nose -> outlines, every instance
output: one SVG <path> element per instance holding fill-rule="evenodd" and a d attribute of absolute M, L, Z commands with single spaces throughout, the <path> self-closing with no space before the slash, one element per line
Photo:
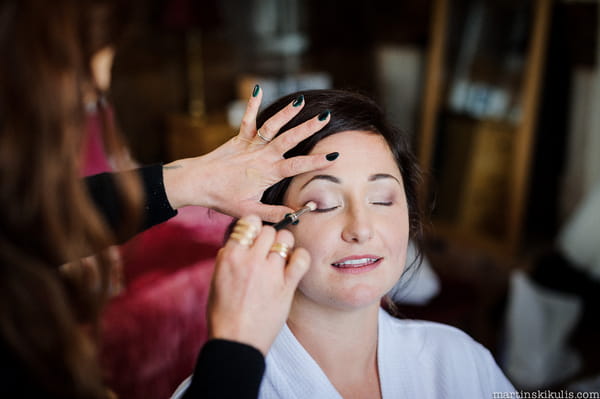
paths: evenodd
<path fill-rule="evenodd" d="M 342 239 L 347 242 L 352 243 L 361 243 L 366 242 L 373 237 L 373 230 L 372 221 L 366 209 L 360 206 L 353 206 L 347 210 L 345 225 L 342 234 Z"/>

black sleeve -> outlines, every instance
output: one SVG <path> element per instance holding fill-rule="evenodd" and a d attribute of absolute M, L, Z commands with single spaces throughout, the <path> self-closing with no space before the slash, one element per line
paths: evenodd
<path fill-rule="evenodd" d="M 261 382 L 265 368 L 265 362 L 262 353 L 255 348 L 251 346 L 236 342 L 218 339 L 208 340 L 202 349 L 198 357 L 196 366 L 191 383 L 184 395 L 183 399 L 206 399 L 221 398 L 244 399 L 257 399 Z"/>
<path fill-rule="evenodd" d="M 167 198 L 163 182 L 163 171 L 161 163 L 143 167 L 136 170 L 140 177 L 144 193 L 144 207 L 141 224 L 135 233 L 138 233 L 167 220 L 176 215 L 177 211 L 172 208 Z M 85 178 L 85 183 L 92 199 L 112 230 L 118 234 L 122 216 L 117 186 L 115 177 L 119 173 L 103 173 Z M 119 237 L 119 241 L 124 241 L 132 237 Z"/>

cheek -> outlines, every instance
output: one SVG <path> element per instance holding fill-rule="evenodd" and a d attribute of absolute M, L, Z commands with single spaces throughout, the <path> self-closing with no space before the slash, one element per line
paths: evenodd
<path fill-rule="evenodd" d="M 395 242 L 397 246 L 402 247 L 408 242 L 409 236 L 409 227 L 408 220 L 405 216 L 400 218 L 396 218 L 397 223 L 386 223 L 386 230 L 384 233 L 384 238 L 391 242 Z M 404 245 L 398 245 L 403 243 Z"/>
<path fill-rule="evenodd" d="M 381 223 L 382 229 L 380 230 L 380 234 L 385 245 L 389 250 L 394 265 L 397 265 L 397 271 L 400 275 L 405 267 L 407 250 L 409 238 L 409 226 L 407 214 L 403 214 L 392 220 L 400 220 L 400 222 L 394 223 L 389 223 L 389 220 Z"/>
<path fill-rule="evenodd" d="M 305 219 L 300 221 L 299 225 L 293 228 L 293 232 L 295 239 L 295 246 L 304 248 L 309 252 L 311 259 L 309 269 L 300 282 L 299 289 L 306 294 L 321 284 L 325 274 L 327 274 L 327 262 L 331 259 L 332 253 L 339 245 L 339 240 L 335 239 L 334 229 L 328 228 L 324 228 L 322 224 L 316 223 Z M 304 221 L 305 224 L 301 226 Z"/>
<path fill-rule="evenodd" d="M 303 229 L 297 227 L 294 229 L 295 243 L 295 247 L 301 247 L 307 250 L 311 257 L 310 266 L 307 272 L 300 281 L 297 289 L 309 298 L 320 297 L 323 295 L 323 273 L 325 273 L 325 269 L 322 264 L 327 255 L 327 247 L 332 247 L 327 245 L 327 242 L 332 242 L 324 237 L 327 234 L 321 229 Z"/>
<path fill-rule="evenodd" d="M 313 262 L 322 255 L 326 246 L 326 242 L 330 241 L 325 237 L 327 233 L 326 229 L 324 229 L 313 224 L 306 223 L 302 225 L 295 226 L 292 230 L 295 240 L 295 247 L 301 247 L 307 250 L 311 256 L 311 263 Z M 306 220 L 302 221 L 299 223 L 307 222 Z"/>

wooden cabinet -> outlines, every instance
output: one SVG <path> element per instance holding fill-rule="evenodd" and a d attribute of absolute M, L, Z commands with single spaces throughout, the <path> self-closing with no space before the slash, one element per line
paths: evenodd
<path fill-rule="evenodd" d="M 420 195 L 423 206 L 435 202 L 432 217 L 432 234 L 451 240 L 458 240 L 493 254 L 513 256 L 517 254 L 523 243 L 523 217 L 527 197 L 539 97 L 552 2 L 548 0 L 515 1 L 435 0 L 432 13 L 426 75 L 420 124 L 418 157 L 421 166 L 426 172 Z"/>

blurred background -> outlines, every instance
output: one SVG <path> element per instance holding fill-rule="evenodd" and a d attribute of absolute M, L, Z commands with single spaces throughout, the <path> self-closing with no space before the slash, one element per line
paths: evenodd
<path fill-rule="evenodd" d="M 163 162 L 206 153 L 234 135 L 252 88 L 259 83 L 264 91 L 263 105 L 291 91 L 315 88 L 355 89 L 375 98 L 386 109 L 392 121 L 410 135 L 424 175 L 420 198 L 430 217 L 422 247 L 434 282 L 419 301 L 396 299 L 404 316 L 434 320 L 458 326 L 490 349 L 515 386 L 525 389 L 600 390 L 599 308 L 600 284 L 600 49 L 599 3 L 593 0 L 405 0 L 401 1 L 331 0 L 147 0 L 139 1 L 132 34 L 116 55 L 110 97 L 118 123 L 134 158 L 141 163 Z"/>

